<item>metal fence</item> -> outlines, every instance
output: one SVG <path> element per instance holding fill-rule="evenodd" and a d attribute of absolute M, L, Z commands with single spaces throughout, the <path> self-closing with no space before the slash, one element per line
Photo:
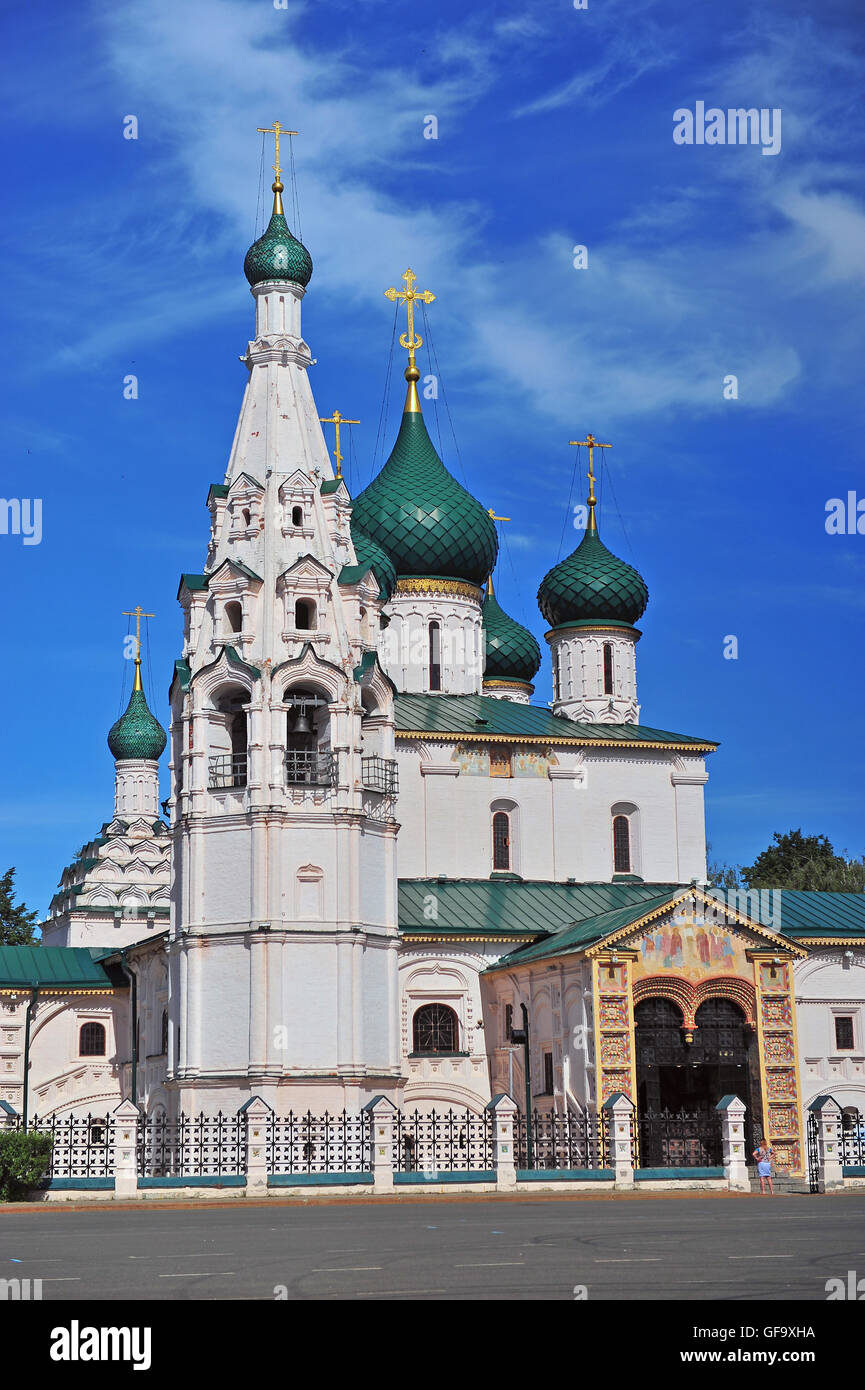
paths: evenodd
<path fill-rule="evenodd" d="M 514 1138 L 516 1166 L 521 1169 L 599 1169 L 605 1167 L 605 1116 L 585 1112 L 541 1112 L 534 1110 L 528 1126 L 524 1112 L 517 1112 L 514 1121 Z"/>
<path fill-rule="evenodd" d="M 138 1171 L 141 1176 L 156 1177 L 219 1176 L 243 1174 L 246 1170 L 246 1121 L 242 1115 L 224 1115 L 220 1112 L 215 1116 L 200 1115 L 191 1117 L 182 1113 L 174 1120 L 159 1115 L 139 1122 L 137 1147 Z"/>
<path fill-rule="evenodd" d="M 680 1167 L 721 1166 L 723 1153 L 721 1117 L 714 1113 L 687 1112 L 683 1109 L 674 1114 L 668 1110 L 656 1112 L 650 1110 L 640 1114 L 635 1126 L 638 1149 L 634 1167 Z"/>
<path fill-rule="evenodd" d="M 270 1116 L 266 1123 L 266 1148 L 267 1170 L 269 1174 L 332 1173 L 367 1172 L 371 1167 L 371 1116 L 367 1114 L 349 1114 L 345 1111 L 332 1115 L 326 1112 L 322 1116 L 289 1114 L 285 1117 Z"/>
<path fill-rule="evenodd" d="M 386 795 L 394 796 L 398 794 L 399 787 L 398 778 L 398 763 L 394 760 L 386 759 L 378 755 L 362 756 L 362 784 L 365 789 L 376 791 Z"/>
<path fill-rule="evenodd" d="M 843 1112 L 841 1118 L 841 1163 L 845 1166 L 865 1166 L 865 1115 L 851 1107 Z"/>
<path fill-rule="evenodd" d="M 394 1128 L 393 1169 L 398 1172 L 446 1172 L 491 1169 L 493 1165 L 492 1120 L 490 1112 L 474 1113 L 468 1110 L 460 1111 L 450 1109 L 445 1112 L 398 1112 Z"/>
<path fill-rule="evenodd" d="M 113 1174 L 114 1119 L 111 1115 L 64 1116 L 35 1117 L 28 1123 L 28 1130 L 51 1134 L 53 1143 L 46 1175 L 49 1179 L 107 1177 Z M 21 1127 L 20 1116 L 17 1128 Z"/>

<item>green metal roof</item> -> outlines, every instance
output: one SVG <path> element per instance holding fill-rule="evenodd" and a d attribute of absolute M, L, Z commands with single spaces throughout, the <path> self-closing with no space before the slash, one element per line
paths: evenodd
<path fill-rule="evenodd" d="M 504 612 L 493 593 L 488 592 L 483 602 L 482 619 L 485 647 L 484 679 L 513 679 L 531 682 L 541 665 L 541 654 L 539 646 L 532 633 Z"/>
<path fill-rule="evenodd" d="M 39 986 L 46 989 L 79 989 L 87 987 L 114 988 L 114 983 L 98 959 L 106 954 L 104 948 L 82 948 L 29 946 L 0 946 L 0 987 L 6 988 Z"/>
<path fill-rule="evenodd" d="M 320 493 L 325 496 L 333 494 L 339 490 L 340 486 L 344 485 L 344 479 L 341 477 L 334 477 L 336 478 L 323 480 L 320 486 Z"/>
<path fill-rule="evenodd" d="M 496 526 L 480 503 L 467 492 L 448 471 L 433 447 L 420 410 L 405 411 L 394 447 L 382 470 L 353 502 L 353 519 L 357 525 L 387 551 L 399 576 L 440 576 L 484 584 L 494 566 L 498 545 Z"/>
<path fill-rule="evenodd" d="M 208 589 L 209 580 L 209 576 L 204 574 L 182 573 L 180 583 L 178 589 L 178 596 L 184 586 L 191 592 L 196 592 Z"/>
<path fill-rule="evenodd" d="M 619 910 L 637 917 L 643 906 L 662 895 L 664 900 L 682 891 L 682 885 L 664 884 L 563 883 L 559 882 L 430 878 L 399 880 L 399 929 L 405 937 L 423 934 L 542 936 L 564 932 L 582 922 Z"/>
<path fill-rule="evenodd" d="M 357 525 L 353 524 L 351 528 L 351 536 L 357 559 L 357 565 L 343 567 L 337 581 L 343 585 L 356 583 L 371 569 L 378 584 L 382 601 L 388 601 L 396 587 L 397 577 L 396 570 L 390 557 L 381 545 L 361 530 Z"/>
<path fill-rule="evenodd" d="M 628 925 L 645 914 L 663 908 L 674 901 L 684 890 L 681 885 L 658 892 L 657 885 L 652 885 L 655 890 L 654 895 L 637 902 L 633 902 L 584 919 L 567 929 L 534 944 L 512 952 L 497 962 L 495 968 L 505 965 L 509 965 L 577 952 Z"/>
<path fill-rule="evenodd" d="M 288 227 L 283 212 L 274 212 L 263 235 L 249 249 L 244 260 L 244 274 L 251 285 L 269 281 L 289 281 L 305 287 L 311 278 L 313 266 L 309 253 L 300 241 L 295 238 Z"/>
<path fill-rule="evenodd" d="M 741 890 L 737 893 L 715 889 L 715 893 L 731 906 L 764 925 L 792 939 L 815 937 L 834 939 L 865 937 L 865 893 L 824 892 L 783 889 L 775 890 Z"/>
<path fill-rule="evenodd" d="M 619 745 L 680 748 L 693 751 L 712 751 L 718 746 L 716 741 L 693 737 L 633 724 L 593 724 L 574 721 L 554 715 L 546 708 L 497 699 L 491 696 L 461 696 L 408 694 L 400 693 L 396 699 L 396 733 L 402 737 L 425 734 L 451 735 L 460 739 L 487 740 L 507 738 L 517 742 L 536 741 L 551 744 L 574 744 L 582 746 L 615 746 Z"/>
<path fill-rule="evenodd" d="M 571 621 L 588 620 L 601 622 L 612 620 L 632 624 L 643 614 L 648 602 L 648 590 L 637 570 L 613 554 L 601 541 L 596 529 L 590 527 L 573 553 L 549 571 L 542 581 L 538 593 L 538 604 L 543 615 L 551 625 L 560 625 Z"/>
<path fill-rule="evenodd" d="M 229 489 L 227 485 L 223 484 L 211 484 L 208 494 L 207 501 L 208 506 L 212 499 L 222 499 L 228 496 Z"/>
<path fill-rule="evenodd" d="M 110 729 L 107 741 L 111 752 L 116 761 L 143 759 L 158 761 L 166 746 L 167 736 L 165 731 L 149 709 L 142 689 L 134 689 L 125 712 Z"/>

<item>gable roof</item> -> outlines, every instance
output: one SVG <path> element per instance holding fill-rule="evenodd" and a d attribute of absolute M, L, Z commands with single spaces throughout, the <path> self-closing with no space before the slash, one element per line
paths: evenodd
<path fill-rule="evenodd" d="M 718 745 L 716 741 L 682 735 L 635 724 L 593 724 L 574 721 L 553 714 L 546 708 L 498 699 L 492 696 L 401 694 L 396 699 L 396 732 L 398 737 L 496 741 L 606 747 L 624 746 L 686 751 L 691 753 L 712 752 Z"/>
<path fill-rule="evenodd" d="M 124 985 L 118 980 L 117 985 L 99 960 L 107 954 L 104 948 L 22 946 L 0 946 L 0 989 L 38 987 L 45 992 L 110 991 Z"/>

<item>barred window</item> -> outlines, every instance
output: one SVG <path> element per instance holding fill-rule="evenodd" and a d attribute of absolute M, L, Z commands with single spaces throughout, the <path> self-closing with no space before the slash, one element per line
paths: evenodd
<path fill-rule="evenodd" d="M 439 622 L 434 621 L 429 624 L 428 634 L 429 650 L 429 691 L 441 691 L 441 634 Z"/>
<path fill-rule="evenodd" d="M 413 1050 L 418 1053 L 455 1053 L 458 1049 L 458 1019 L 453 1009 L 440 1003 L 432 1003 L 421 1007 L 416 1011 L 413 1021 Z"/>
<path fill-rule="evenodd" d="M 613 820 L 614 871 L 618 873 L 629 873 L 631 869 L 630 830 L 628 818 L 624 815 L 616 815 Z"/>
<path fill-rule="evenodd" d="M 835 1041 L 837 1050 L 854 1050 L 853 1016 L 835 1016 Z"/>
<path fill-rule="evenodd" d="M 544 1089 L 543 1093 L 547 1095 L 554 1095 L 554 1089 L 553 1055 L 552 1052 L 543 1052 L 543 1059 Z"/>
<path fill-rule="evenodd" d="M 104 1056 L 106 1051 L 106 1035 L 104 1026 L 97 1022 L 88 1022 L 81 1027 L 79 1038 L 79 1056 Z"/>
<path fill-rule="evenodd" d="M 613 655 L 612 643 L 604 643 L 603 648 L 603 663 L 604 693 L 610 695 L 614 694 Z"/>
<path fill-rule="evenodd" d="M 504 1039 L 506 1043 L 511 1043 L 511 1039 L 513 1024 L 513 1004 L 506 1004 L 504 1011 Z"/>
<path fill-rule="evenodd" d="M 163 1010 L 161 1018 L 161 1045 L 160 1049 L 162 1056 L 168 1053 L 168 1018 L 167 1011 Z"/>
<path fill-rule="evenodd" d="M 499 811 L 494 813 L 492 826 L 493 834 L 493 869 L 507 871 L 511 866 L 510 843 L 510 818 L 506 812 Z"/>

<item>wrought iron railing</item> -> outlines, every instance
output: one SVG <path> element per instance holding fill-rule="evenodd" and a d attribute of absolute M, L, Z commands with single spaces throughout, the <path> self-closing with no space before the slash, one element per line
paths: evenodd
<path fill-rule="evenodd" d="M 490 1113 L 485 1111 L 478 1115 L 467 1109 L 458 1111 L 451 1109 L 445 1112 L 412 1113 L 398 1112 L 394 1128 L 394 1169 L 399 1172 L 420 1171 L 431 1173 L 442 1171 L 488 1170 L 492 1168 L 492 1121 Z"/>
<path fill-rule="evenodd" d="M 174 1120 L 158 1115 L 141 1122 L 138 1128 L 138 1171 L 140 1175 L 152 1177 L 220 1176 L 240 1174 L 246 1172 L 246 1128 L 244 1116 L 225 1115 L 220 1112 L 215 1116 L 187 1116 L 182 1113 Z"/>
<path fill-rule="evenodd" d="M 398 794 L 398 765 L 396 760 L 389 760 L 378 755 L 362 756 L 362 784 L 364 788 L 387 795 L 394 796 Z"/>
<path fill-rule="evenodd" d="M 289 1113 L 286 1117 L 270 1116 L 266 1123 L 266 1142 L 267 1172 L 273 1174 L 299 1174 L 363 1172 L 371 1169 L 371 1118 L 367 1113 L 353 1114 L 344 1111 L 339 1114 L 325 1113 L 321 1116 Z"/>
<path fill-rule="evenodd" d="M 287 750 L 285 758 L 286 782 L 290 785 L 305 785 L 323 787 L 336 785 L 337 759 L 332 753 L 315 750 Z"/>
<path fill-rule="evenodd" d="M 563 1113 L 543 1112 L 536 1110 L 531 1115 L 530 1133 L 524 1112 L 518 1111 L 514 1118 L 514 1139 L 516 1166 L 521 1169 L 599 1169 L 605 1166 L 604 1154 L 605 1124 L 603 1115 L 569 1110 Z"/>
<path fill-rule="evenodd" d="M 209 755 L 208 764 L 208 789 L 213 790 L 231 788 L 241 788 L 247 786 L 247 754 L 226 754 Z"/>
<path fill-rule="evenodd" d="M 721 1119 L 717 1113 L 687 1112 L 683 1109 L 674 1114 L 666 1109 L 660 1112 L 647 1111 L 640 1114 L 635 1126 L 638 1150 L 634 1167 L 684 1167 L 721 1166 L 723 1154 Z"/>
<path fill-rule="evenodd" d="M 846 1166 L 865 1166 L 865 1116 L 861 1112 L 851 1113 L 849 1111 L 841 1116 L 841 1163 Z"/>
<path fill-rule="evenodd" d="M 114 1119 L 111 1115 L 97 1116 L 89 1115 L 83 1116 L 68 1115 L 64 1116 L 34 1117 L 28 1124 L 28 1130 L 51 1134 L 54 1140 L 46 1174 L 47 1178 L 86 1178 L 111 1176 L 113 1172 L 113 1159 Z M 22 1124 L 19 1116 L 18 1128 Z"/>

